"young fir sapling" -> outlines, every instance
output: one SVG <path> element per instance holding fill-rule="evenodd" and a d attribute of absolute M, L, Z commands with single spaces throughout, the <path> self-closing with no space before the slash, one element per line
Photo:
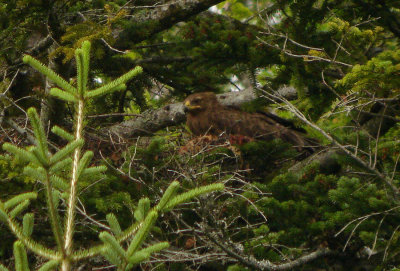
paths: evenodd
<path fill-rule="evenodd" d="M 162 242 L 143 248 L 144 243 L 148 236 L 154 223 L 161 213 L 172 209 L 177 205 L 203 194 L 224 189 L 224 184 L 218 183 L 193 189 L 187 192 L 176 195 L 180 185 L 178 181 L 173 181 L 164 193 L 159 203 L 151 209 L 149 198 L 141 199 L 134 213 L 135 223 L 123 231 L 114 213 L 106 216 L 111 232 L 100 232 L 99 237 L 103 244 L 84 249 L 76 249 L 73 245 L 73 238 L 75 230 L 75 216 L 78 188 L 77 184 L 80 179 L 96 179 L 108 168 L 104 166 L 89 166 L 93 156 L 93 151 L 87 151 L 82 154 L 82 148 L 84 144 L 85 104 L 92 99 L 116 91 L 126 89 L 125 83 L 142 72 L 142 67 L 137 67 L 118 78 L 105 85 L 93 90 L 87 90 L 89 71 L 90 49 L 91 45 L 89 41 L 84 41 L 81 48 L 75 51 L 77 70 L 77 82 L 76 87 L 67 82 L 54 72 L 29 55 L 24 56 L 23 61 L 39 71 L 55 83 L 60 88 L 51 88 L 50 94 L 64 101 L 73 103 L 75 111 L 74 120 L 74 130 L 72 134 L 55 125 L 50 131 L 70 142 L 54 154 L 49 151 L 46 134 L 36 109 L 30 107 L 27 112 L 35 136 L 36 144 L 27 148 L 21 148 L 9 143 L 3 144 L 3 149 L 27 163 L 24 169 L 24 174 L 28 175 L 44 185 L 48 214 L 53 235 L 57 246 L 53 248 L 35 241 L 32 235 L 34 224 L 34 213 L 27 213 L 23 216 L 22 224 L 15 218 L 21 214 L 37 196 L 37 192 L 22 193 L 5 201 L 0 201 L 0 221 L 5 222 L 18 239 L 14 244 L 15 270 L 20 271 L 30 270 L 26 250 L 27 249 L 48 260 L 40 267 L 40 271 L 52 270 L 59 268 L 64 271 L 71 270 L 74 263 L 101 254 L 119 270 L 130 270 L 134 266 L 147 259 L 154 253 L 168 247 L 168 242 Z M 61 198 L 65 200 L 67 209 L 65 213 L 60 213 L 58 208 Z M 8 270 L 5 266 L 0 264 L 0 271 Z M 64 178 L 66 172 L 69 176 L 68 181 Z"/>

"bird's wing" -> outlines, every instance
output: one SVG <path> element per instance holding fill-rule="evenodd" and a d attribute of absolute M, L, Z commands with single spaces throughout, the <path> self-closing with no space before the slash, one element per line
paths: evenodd
<path fill-rule="evenodd" d="M 263 115 L 264 115 L 267 117 L 272 119 L 280 124 L 293 130 L 295 130 L 303 133 L 307 132 L 304 129 L 296 126 L 293 121 L 286 119 L 280 117 L 276 115 L 269 112 L 259 111 L 256 112 Z"/>
<path fill-rule="evenodd" d="M 274 133 L 273 129 L 276 122 L 260 114 L 253 114 L 228 107 L 224 107 L 211 113 L 209 118 L 209 122 L 212 123 L 215 129 L 220 132 L 225 132 L 229 134 L 243 135 L 254 138 L 259 137 L 263 137 L 263 139 L 266 139 L 268 133 L 270 136 L 269 140 L 274 138 L 272 134 Z"/>
<path fill-rule="evenodd" d="M 276 138 L 279 138 L 296 146 L 299 150 L 311 148 L 319 143 L 317 141 L 308 139 L 302 131 L 305 130 L 292 129 L 289 121 L 283 119 L 272 114 L 250 113 L 230 108 L 224 108 L 223 110 L 219 110 L 213 114 L 209 121 L 214 125 L 217 130 L 221 132 L 225 131 L 227 134 L 242 135 L 252 138 L 270 141 Z M 283 125 L 281 122 L 288 125 Z"/>

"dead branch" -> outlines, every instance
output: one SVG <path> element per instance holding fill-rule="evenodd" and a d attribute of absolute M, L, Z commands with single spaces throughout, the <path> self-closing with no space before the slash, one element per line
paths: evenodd
<path fill-rule="evenodd" d="M 234 248 L 231 246 L 227 245 L 224 241 L 220 240 L 217 236 L 208 229 L 203 229 L 203 233 L 216 245 L 230 256 L 238 261 L 242 264 L 248 267 L 253 268 L 257 270 L 272 270 L 276 271 L 281 270 L 289 270 L 307 263 L 319 258 L 334 254 L 329 248 L 325 248 L 319 249 L 313 252 L 303 256 L 295 260 L 286 263 L 278 264 L 274 264 L 267 260 L 258 260 L 253 257 L 254 256 L 246 255 L 242 252 L 240 248 Z"/>
<path fill-rule="evenodd" d="M 212 6 L 222 2 L 221 0 L 183 0 L 179 1 L 169 1 L 162 5 L 156 6 L 152 9 L 148 9 L 144 12 L 133 17 L 130 22 L 137 29 L 141 29 L 141 33 L 146 33 L 143 35 L 132 35 L 132 29 L 129 28 L 124 30 L 119 33 L 115 46 L 120 50 L 125 50 L 129 48 L 129 43 L 137 43 L 152 36 L 153 35 L 171 27 L 173 25 L 179 22 L 187 20 L 188 18 L 206 10 Z M 141 25 L 147 26 L 147 30 L 143 31 Z"/>
<path fill-rule="evenodd" d="M 270 92 L 260 89 L 265 95 L 264 97 L 268 99 L 271 97 L 280 99 L 287 107 L 290 111 L 298 117 L 302 122 L 316 130 L 320 133 L 327 139 L 344 154 L 350 158 L 363 168 L 369 173 L 371 173 L 377 177 L 381 181 L 387 185 L 390 189 L 394 197 L 395 202 L 400 200 L 400 192 L 398 187 L 393 183 L 392 179 L 372 166 L 367 162 L 366 162 L 352 152 L 346 147 L 340 143 L 332 136 L 324 130 L 314 123 L 309 120 L 308 118 L 286 99 L 275 92 L 272 95 Z"/>

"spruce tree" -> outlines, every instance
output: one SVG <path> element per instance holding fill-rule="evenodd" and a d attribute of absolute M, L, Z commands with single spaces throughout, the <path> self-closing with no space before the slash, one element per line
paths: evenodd
<path fill-rule="evenodd" d="M 142 72 L 142 67 L 137 67 L 118 78 L 105 85 L 93 90 L 88 90 L 90 52 L 91 42 L 84 41 L 81 48 L 76 49 L 75 54 L 77 69 L 77 85 L 73 86 L 47 67 L 29 55 L 24 56 L 23 61 L 42 73 L 55 83 L 60 88 L 52 88 L 50 94 L 66 102 L 72 103 L 75 109 L 74 124 L 74 131 L 71 133 L 58 126 L 52 128 L 53 133 L 70 142 L 55 153 L 50 152 L 45 131 L 35 108 L 29 108 L 27 112 L 35 137 L 36 144 L 27 148 L 21 148 L 9 143 L 3 143 L 3 149 L 27 163 L 24 169 L 24 174 L 28 175 L 40 182 L 45 187 L 47 208 L 53 236 L 57 244 L 56 248 L 49 247 L 36 241 L 31 237 L 34 229 L 34 215 L 30 213 L 23 214 L 22 225 L 16 218 L 22 215 L 32 200 L 37 198 L 37 192 L 23 193 L 13 197 L 4 202 L 0 201 L 0 219 L 7 224 L 18 240 L 14 244 L 15 270 L 20 271 L 30 270 L 26 250 L 27 249 L 47 260 L 38 270 L 53 270 L 58 267 L 65 271 L 71 270 L 74 263 L 100 254 L 120 270 L 130 270 L 136 265 L 148 259 L 150 255 L 170 246 L 167 242 L 162 242 L 143 247 L 155 222 L 161 213 L 171 210 L 177 205 L 203 194 L 224 189 L 224 185 L 219 183 L 201 187 L 179 194 L 178 190 L 180 186 L 179 182 L 173 181 L 166 190 L 158 204 L 151 208 L 149 198 L 141 199 L 135 212 L 136 222 L 123 231 L 116 216 L 110 213 L 106 217 L 112 232 L 100 232 L 99 237 L 103 244 L 82 250 L 74 248 L 75 219 L 77 196 L 79 192 L 78 182 L 83 179 L 97 178 L 107 170 L 106 166 L 89 166 L 94 154 L 90 150 L 83 152 L 85 119 L 85 106 L 92 99 L 116 91 L 120 91 L 126 88 L 124 84 Z M 63 216 L 59 211 L 59 204 L 62 199 L 66 201 L 66 212 Z M 68 172 L 69 179 L 65 179 L 60 172 Z M 5 266 L 0 265 L 0 270 L 8 270 Z M 127 246 L 122 245 L 127 242 Z"/>

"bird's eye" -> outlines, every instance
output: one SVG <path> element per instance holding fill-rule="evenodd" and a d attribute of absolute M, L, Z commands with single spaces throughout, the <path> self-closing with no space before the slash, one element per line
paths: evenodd
<path fill-rule="evenodd" d="M 195 99 L 193 99 L 192 102 L 194 104 L 198 104 L 199 103 L 201 99 L 197 98 Z"/>

